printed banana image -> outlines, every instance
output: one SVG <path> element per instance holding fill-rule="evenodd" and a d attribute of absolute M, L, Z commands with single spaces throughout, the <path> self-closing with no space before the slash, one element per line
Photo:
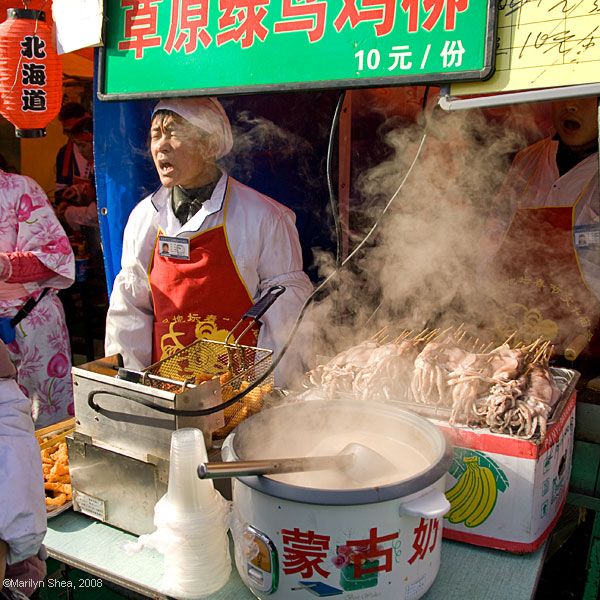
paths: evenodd
<path fill-rule="evenodd" d="M 488 467 L 480 465 L 478 456 L 470 456 L 463 459 L 466 468 L 454 486 L 446 492 L 446 496 L 451 505 L 451 509 L 446 518 L 453 524 L 463 523 L 470 528 L 476 527 L 484 522 L 490 515 L 496 503 L 498 492 L 496 481 L 492 472 Z"/>

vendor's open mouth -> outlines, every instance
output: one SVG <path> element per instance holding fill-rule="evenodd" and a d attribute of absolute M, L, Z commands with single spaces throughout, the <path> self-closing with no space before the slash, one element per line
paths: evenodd
<path fill-rule="evenodd" d="M 574 131 L 578 130 L 581 126 L 581 123 L 576 120 L 570 119 L 564 119 L 562 123 L 563 124 L 563 128 L 568 131 Z"/>
<path fill-rule="evenodd" d="M 161 173 L 169 173 L 174 170 L 174 166 L 170 163 L 166 161 L 159 161 L 158 165 Z"/>

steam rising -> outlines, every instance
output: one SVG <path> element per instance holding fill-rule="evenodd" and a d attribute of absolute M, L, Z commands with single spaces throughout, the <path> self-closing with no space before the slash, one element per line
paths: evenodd
<path fill-rule="evenodd" d="M 234 129 L 234 148 L 224 162 L 229 169 L 235 167 L 236 174 L 244 181 L 251 179 L 258 156 L 259 161 L 266 161 L 273 166 L 294 158 L 298 160 L 297 168 L 304 177 L 309 174 L 308 158 L 311 154 L 312 148 L 308 141 L 300 136 L 283 129 L 268 119 L 251 115 L 249 111 L 242 111 L 237 114 Z"/>
<path fill-rule="evenodd" d="M 516 152 L 528 145 L 529 140 L 512 130 L 508 130 L 476 111 L 445 113 L 435 110 L 423 123 L 391 129 L 382 140 L 393 150 L 389 159 L 359 175 L 357 187 L 360 204 L 374 205 L 371 223 L 378 218 L 382 207 L 396 191 L 414 156 L 425 130 L 428 136 L 421 156 L 392 208 L 381 220 L 376 240 L 354 265 L 340 274 L 334 295 L 323 302 L 314 313 L 321 323 L 335 323 L 334 328 L 324 332 L 317 344 L 330 355 L 370 337 L 383 326 L 391 324 L 418 330 L 425 327 L 442 327 L 464 323 L 471 329 L 481 331 L 484 339 L 497 341 L 519 321 L 531 317 L 523 307 L 540 305 L 525 296 L 528 286 L 510 290 L 504 285 L 509 266 L 523 262 L 530 256 L 537 254 L 543 265 L 545 256 L 552 260 L 552 248 L 548 249 L 548 239 L 522 238 L 512 243 L 507 264 L 497 264 L 498 252 L 523 189 L 504 179 Z M 576 269 L 560 275 L 563 289 L 571 288 L 579 274 Z M 513 320 L 498 315 L 515 302 L 520 305 Z M 333 265 L 330 257 L 319 256 L 323 274 L 328 274 Z M 537 294 L 533 283 L 528 289 Z M 344 315 L 341 324 L 335 317 Z"/>

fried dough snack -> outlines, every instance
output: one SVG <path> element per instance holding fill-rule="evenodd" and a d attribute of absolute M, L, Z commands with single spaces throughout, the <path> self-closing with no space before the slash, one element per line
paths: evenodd
<path fill-rule="evenodd" d="M 210 374 L 206 373 L 198 373 L 194 378 L 194 383 L 197 385 L 213 379 L 214 376 Z"/>
<path fill-rule="evenodd" d="M 240 401 L 233 404 L 223 410 L 225 426 L 213 432 L 214 439 L 221 439 L 225 437 L 244 420 L 251 415 L 261 410 L 263 406 L 263 400 L 266 395 L 271 392 L 273 388 L 272 384 L 267 384 L 257 387 L 244 396 Z M 223 398 L 232 398 L 234 394 L 244 390 L 250 386 L 249 381 L 243 381 L 238 391 L 229 386 L 223 388 Z"/>
<path fill-rule="evenodd" d="M 47 511 L 51 511 L 59 507 L 72 500 L 72 489 L 70 480 L 66 442 L 61 442 L 56 445 L 48 448 L 41 449 L 42 469 L 44 477 L 44 485 L 46 496 L 46 507 Z"/>
<path fill-rule="evenodd" d="M 214 379 L 219 378 L 221 385 L 224 385 L 234 377 L 231 371 L 226 371 L 220 375 L 215 375 L 202 372 L 195 375 L 194 379 L 194 383 L 198 385 L 205 382 Z"/>

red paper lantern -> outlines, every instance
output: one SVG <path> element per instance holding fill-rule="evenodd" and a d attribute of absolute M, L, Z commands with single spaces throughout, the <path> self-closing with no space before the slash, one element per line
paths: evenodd
<path fill-rule="evenodd" d="M 45 21 L 45 12 L 31 9 L 7 9 L 7 20 L 0 24 L 0 113 L 16 127 L 16 137 L 30 138 L 46 136 L 45 127 L 57 116 L 61 106 L 62 94 L 62 72 L 61 57 L 57 54 L 51 29 Z"/>

